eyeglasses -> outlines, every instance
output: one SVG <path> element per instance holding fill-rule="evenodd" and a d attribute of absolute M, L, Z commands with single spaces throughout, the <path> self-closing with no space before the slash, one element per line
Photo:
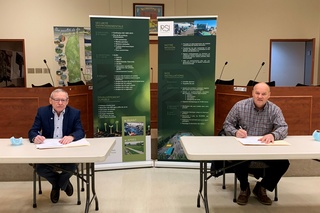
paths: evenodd
<path fill-rule="evenodd" d="M 59 99 L 51 98 L 54 102 L 59 103 L 59 102 L 66 103 L 68 101 L 68 97 L 67 99 Z"/>

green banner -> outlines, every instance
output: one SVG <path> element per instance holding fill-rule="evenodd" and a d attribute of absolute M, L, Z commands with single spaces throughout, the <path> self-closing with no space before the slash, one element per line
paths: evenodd
<path fill-rule="evenodd" d="M 94 137 L 122 137 L 124 125 L 122 119 L 125 116 L 145 116 L 145 125 L 146 134 L 150 136 L 150 79 L 149 75 L 150 71 L 149 66 L 149 18 L 117 17 L 100 17 L 90 17 L 91 21 L 92 68 L 93 78 L 93 86 L 94 132 Z M 123 150 L 115 150 L 120 155 L 124 156 Z M 133 157 L 127 160 L 136 160 Z"/>
<path fill-rule="evenodd" d="M 165 18 L 158 18 L 158 64 L 159 62 L 158 82 L 158 160 L 187 160 L 180 143 L 180 136 L 185 135 L 214 135 L 214 93 L 216 41 L 217 17 L 207 17 Z"/>

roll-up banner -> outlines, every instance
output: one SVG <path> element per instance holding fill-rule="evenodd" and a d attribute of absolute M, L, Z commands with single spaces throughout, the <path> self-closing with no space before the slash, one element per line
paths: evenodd
<path fill-rule="evenodd" d="M 117 142 L 115 147 L 110 156 L 108 157 L 107 162 L 147 161 L 151 159 L 150 136 L 150 89 L 149 46 L 149 18 L 143 17 L 130 17 L 90 16 L 91 28 L 92 64 L 93 81 L 94 137 L 115 137 Z"/>
<path fill-rule="evenodd" d="M 217 16 L 199 17 L 158 17 L 158 102 L 158 161 L 185 161 L 187 160 L 180 142 L 180 137 L 186 135 L 198 135 L 209 136 L 214 134 L 214 91 L 217 24 Z"/>

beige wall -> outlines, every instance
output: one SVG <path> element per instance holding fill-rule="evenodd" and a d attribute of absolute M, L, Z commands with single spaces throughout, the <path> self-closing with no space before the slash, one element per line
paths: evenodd
<path fill-rule="evenodd" d="M 269 39 L 307 39 L 316 38 L 315 65 L 315 76 L 314 85 L 319 83 L 319 49 L 320 1 L 316 0 L 241 0 L 159 0 L 155 1 L 131 0 L 46 0 L 0 0 L 1 10 L 0 29 L 0 39 L 25 39 L 26 61 L 26 68 L 46 68 L 42 59 L 46 59 L 53 73 L 57 68 L 54 62 L 53 26 L 72 26 L 89 27 L 90 23 L 89 15 L 104 15 L 131 16 L 133 10 L 132 5 L 137 2 L 160 3 L 165 3 L 165 16 L 191 16 L 218 15 L 218 28 L 216 58 L 216 78 L 218 78 L 225 61 L 229 62 L 223 74 L 223 79 L 234 78 L 237 85 L 246 84 L 248 80 L 254 78 L 263 60 L 266 62 L 257 80 L 267 82 L 269 73 Z M 39 84 L 50 82 L 50 76 L 43 74 L 28 74 L 27 79 L 27 87 L 32 83 Z M 150 67 L 154 67 L 153 82 L 157 82 L 157 46 L 150 47 L 152 58 Z"/>

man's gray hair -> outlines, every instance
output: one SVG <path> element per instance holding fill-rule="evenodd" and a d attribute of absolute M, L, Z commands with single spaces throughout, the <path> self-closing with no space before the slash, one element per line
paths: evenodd
<path fill-rule="evenodd" d="M 69 96 L 68 98 L 68 93 L 64 90 L 60 88 L 56 89 L 55 90 L 51 92 L 50 98 L 53 98 L 53 94 L 56 93 L 62 92 L 66 94 L 66 97 L 68 100 Z"/>

